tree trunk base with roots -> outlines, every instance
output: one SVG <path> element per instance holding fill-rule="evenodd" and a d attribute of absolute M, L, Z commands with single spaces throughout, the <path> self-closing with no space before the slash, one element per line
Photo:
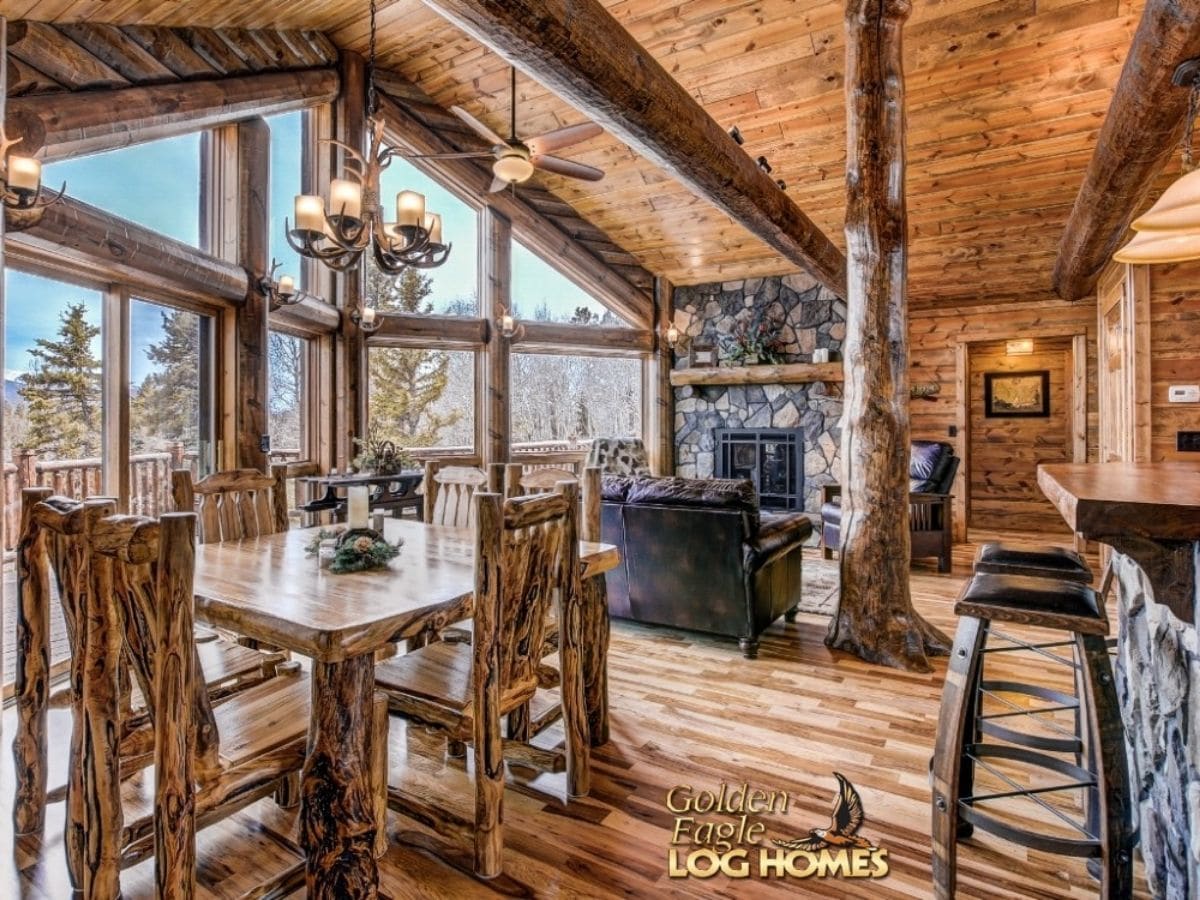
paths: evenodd
<path fill-rule="evenodd" d="M 902 615 L 888 617 L 881 621 L 868 615 L 862 609 L 845 609 L 839 603 L 839 609 L 831 621 L 825 640 L 826 645 L 832 649 L 852 653 L 868 662 L 916 672 L 928 672 L 932 670 L 928 657 L 948 655 L 953 641 L 914 610 Z"/>

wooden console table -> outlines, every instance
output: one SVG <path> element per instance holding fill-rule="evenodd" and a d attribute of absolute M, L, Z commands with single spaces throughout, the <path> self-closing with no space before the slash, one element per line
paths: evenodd
<path fill-rule="evenodd" d="M 423 517 L 423 497 L 416 492 L 423 478 L 423 471 L 413 469 L 389 475 L 367 474 L 335 474 L 302 477 L 301 482 L 325 486 L 324 495 L 301 506 L 300 510 L 305 513 L 334 511 L 335 517 L 345 513 L 346 500 L 344 496 L 339 496 L 338 491 L 354 486 L 366 486 L 372 489 L 370 504 L 371 509 L 398 510 L 398 514 L 402 516 L 405 509 L 413 509 L 418 519 Z"/>

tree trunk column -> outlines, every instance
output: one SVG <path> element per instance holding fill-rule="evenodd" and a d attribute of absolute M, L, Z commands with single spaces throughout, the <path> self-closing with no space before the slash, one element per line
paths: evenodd
<path fill-rule="evenodd" d="M 839 606 L 826 639 L 828 646 L 856 653 L 868 661 L 927 672 L 926 653 L 948 646 L 946 638 L 924 623 L 912 608 L 909 586 L 910 539 L 908 505 L 909 424 L 907 362 L 907 222 L 905 188 L 905 120 L 901 30 L 911 8 L 909 0 L 848 0 L 846 15 L 847 43 L 847 208 L 845 229 L 848 261 L 845 405 L 842 446 L 843 478 Z"/>

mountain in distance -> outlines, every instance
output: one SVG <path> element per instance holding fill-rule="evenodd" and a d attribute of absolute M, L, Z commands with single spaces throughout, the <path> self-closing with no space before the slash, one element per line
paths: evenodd
<path fill-rule="evenodd" d="M 14 404 L 22 401 L 19 393 L 20 383 L 16 380 L 4 379 L 4 399 L 6 403 Z"/>

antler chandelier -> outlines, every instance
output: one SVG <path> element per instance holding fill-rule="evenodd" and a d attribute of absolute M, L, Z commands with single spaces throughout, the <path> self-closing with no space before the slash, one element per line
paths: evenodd
<path fill-rule="evenodd" d="M 305 257 L 317 260 L 337 272 L 356 268 L 369 247 L 379 269 L 393 276 L 408 268 L 431 269 L 446 262 L 452 245 L 443 243 L 441 215 L 426 210 L 424 196 L 412 190 L 399 191 L 395 200 L 395 221 L 386 221 L 381 203 L 380 178 L 399 151 L 384 145 L 384 122 L 378 114 L 374 73 L 376 57 L 376 2 L 370 1 L 370 41 L 367 71 L 367 125 L 371 143 L 366 157 L 357 149 L 337 140 L 321 141 L 341 147 L 349 157 L 344 163 L 347 177 L 332 179 L 329 188 L 329 204 L 316 194 L 295 196 L 295 229 L 285 220 L 288 242 L 295 251 Z"/>

